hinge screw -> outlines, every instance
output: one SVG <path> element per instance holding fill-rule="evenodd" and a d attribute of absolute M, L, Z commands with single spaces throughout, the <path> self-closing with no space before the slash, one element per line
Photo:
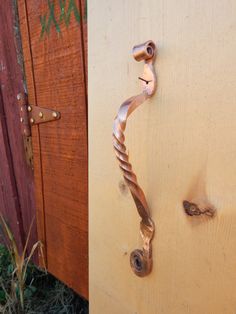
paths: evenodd
<path fill-rule="evenodd" d="M 21 117 L 20 120 L 21 123 L 25 122 L 24 121 L 23 117 Z"/>
<path fill-rule="evenodd" d="M 41 112 L 39 112 L 39 117 L 42 118 L 43 118 L 43 113 Z"/>
<path fill-rule="evenodd" d="M 34 118 L 30 118 L 31 125 L 32 123 L 33 125 L 35 121 Z"/>
<path fill-rule="evenodd" d="M 21 98 L 21 93 L 17 94 L 17 100 L 20 100 Z"/>
<path fill-rule="evenodd" d="M 28 112 L 31 112 L 32 111 L 32 107 L 30 106 L 28 106 L 27 110 L 28 108 Z"/>
<path fill-rule="evenodd" d="M 53 112 L 52 115 L 55 119 L 56 118 L 58 117 L 58 113 L 57 112 Z"/>

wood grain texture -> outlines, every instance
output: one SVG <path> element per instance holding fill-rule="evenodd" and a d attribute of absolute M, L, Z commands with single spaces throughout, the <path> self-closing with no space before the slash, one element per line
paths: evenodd
<path fill-rule="evenodd" d="M 1 103 L 2 127 L 2 134 L 5 138 L 1 140 L 1 146 L 7 145 L 6 152 L 8 151 L 5 162 L 1 158 L 1 167 L 10 169 L 8 176 L 6 171 L 5 176 L 1 173 L 2 180 L 7 184 L 12 185 L 14 192 L 8 192 L 7 198 L 5 214 L 7 219 L 11 225 L 15 224 L 13 231 L 19 242 L 24 242 L 25 237 L 28 233 L 31 223 L 35 216 L 34 192 L 33 175 L 32 169 L 28 167 L 26 162 L 22 136 L 20 130 L 20 123 L 19 106 L 17 102 L 17 94 L 24 91 L 24 81 L 21 49 L 21 45 L 17 15 L 17 11 L 12 0 L 6 2 L 0 2 L 0 72 L 1 94 Z M 29 244 L 29 248 L 36 242 L 37 238 L 36 224 L 34 224 L 31 235 Z M 11 189 L 9 187 L 2 185 L 3 189 Z M 22 235 L 18 234 L 20 228 Z M 5 132 L 3 125 L 5 122 Z"/>
<path fill-rule="evenodd" d="M 28 1 L 18 0 L 19 7 L 24 56 L 25 60 L 26 76 L 30 103 L 62 112 L 60 121 L 45 124 L 33 129 L 33 142 L 35 166 L 35 178 L 39 236 L 45 243 L 48 270 L 83 296 L 88 298 L 88 219 L 87 208 L 88 204 L 87 187 L 87 130 L 86 101 L 83 41 L 82 32 L 83 28 L 80 9 L 83 5 L 78 1 L 66 1 L 65 12 L 68 12 L 69 2 L 75 4 L 80 16 L 79 22 L 73 9 L 70 17 L 70 21 L 67 26 L 63 17 L 60 22 L 62 12 L 59 5 L 60 1 L 54 1 L 53 13 L 60 29 L 59 33 L 54 22 L 50 22 L 49 32 L 42 33 L 42 26 L 39 18 L 45 17 L 48 24 L 51 12 L 47 1 Z"/>
<path fill-rule="evenodd" d="M 235 284 L 236 280 L 236 174 L 235 152 L 236 132 L 236 65 L 235 61 L 236 47 L 236 3 L 232 1 L 155 1 L 99 1 L 91 0 L 88 7 L 89 41 L 89 159 L 90 252 L 90 311 L 94 314 L 106 313 L 113 314 L 191 314 L 235 314 L 236 304 Z M 153 242 L 153 270 L 149 277 L 139 278 L 134 275 L 129 266 L 129 253 L 141 243 L 139 235 L 139 220 L 132 198 L 124 187 L 121 174 L 113 152 L 111 135 L 113 120 L 121 103 L 130 96 L 138 94 L 141 89 L 137 79 L 143 71 L 143 65 L 133 60 L 131 53 L 132 46 L 150 39 L 154 40 L 158 47 L 156 66 L 158 77 L 158 93 L 134 113 L 129 121 L 126 131 L 126 139 L 130 158 L 145 193 L 156 227 L 156 233 Z M 213 219 L 202 217 L 187 217 L 182 206 L 182 200 L 195 198 L 199 201 L 205 198 L 217 208 L 217 216 Z"/>
<path fill-rule="evenodd" d="M 23 226 L 18 195 L 16 185 L 14 173 L 13 168 L 12 157 L 10 149 L 9 140 L 6 124 L 6 117 L 4 111 L 2 97 L 0 92 L 0 143 L 1 141 L 0 150 L 0 211 L 4 218 L 6 220 L 15 236 L 19 249 L 22 250 L 24 238 Z M 7 241 L 1 232 L 1 237 L 0 239 L 1 243 Z"/>
<path fill-rule="evenodd" d="M 88 5 L 87 0 L 82 0 L 80 1 L 81 5 L 81 9 L 82 15 L 81 14 L 82 22 L 82 27 L 83 43 L 84 61 L 84 71 L 86 75 L 86 90 L 87 92 L 88 78 L 88 35 L 87 18 L 88 20 L 87 13 L 87 7 Z M 86 99 L 87 101 L 87 96 Z"/>
<path fill-rule="evenodd" d="M 44 255 L 45 263 L 47 266 L 46 236 L 45 238 L 45 224 L 43 187 L 41 167 L 41 158 L 40 143 L 39 130 L 38 126 L 35 126 L 32 133 L 32 137 L 34 160 L 34 172 L 35 194 L 36 209 L 37 227 L 38 237 L 44 245 Z M 27 82 L 27 87 L 28 99 L 29 103 L 36 104 L 36 98 L 35 85 L 34 78 L 33 65 L 31 54 L 30 37 L 28 23 L 26 2 L 23 0 L 18 2 L 18 10 L 20 27 L 20 31 L 22 39 L 22 45 L 24 64 L 25 71 Z M 43 267 L 43 257 L 39 254 L 39 262 Z"/>

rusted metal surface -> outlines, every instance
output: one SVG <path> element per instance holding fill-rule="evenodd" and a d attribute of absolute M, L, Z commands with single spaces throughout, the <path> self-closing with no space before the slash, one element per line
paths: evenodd
<path fill-rule="evenodd" d="M 27 136 L 31 135 L 30 125 L 34 125 L 43 123 L 50 122 L 60 119 L 61 115 L 58 111 L 47 108 L 43 108 L 38 106 L 32 105 L 28 103 L 27 96 L 28 95 L 18 94 L 17 96 L 18 102 L 20 106 L 20 120 L 21 124 L 23 127 L 23 134 Z"/>
<path fill-rule="evenodd" d="M 135 250 L 131 253 L 130 260 L 131 267 L 135 274 L 141 277 L 148 275 L 151 271 L 152 267 L 152 251 L 151 242 L 154 236 L 155 226 L 153 220 L 151 219 L 149 210 L 145 195 L 142 189 L 139 185 L 128 156 L 125 144 L 124 145 L 125 139 L 124 133 L 126 126 L 127 120 L 130 114 L 147 99 L 151 97 L 155 93 L 156 87 L 156 76 L 153 64 L 155 57 L 156 49 L 155 45 L 152 41 L 148 41 L 143 44 L 133 47 L 133 56 L 138 61 L 144 61 L 144 72 L 141 78 L 143 90 L 141 94 L 132 97 L 125 101 L 120 107 L 117 115 L 114 121 L 113 128 L 113 144 L 117 159 L 118 159 L 124 178 L 129 188 L 135 203 L 138 212 L 141 218 L 140 229 L 141 236 L 143 240 L 143 246 L 142 250 L 138 249 Z"/>
<path fill-rule="evenodd" d="M 24 93 L 19 93 L 16 98 L 17 98 L 18 105 L 21 107 L 19 107 L 20 111 L 20 118 L 22 134 L 27 137 L 31 135 L 31 131 L 28 117 L 27 106 L 28 103 L 26 94 Z"/>
<path fill-rule="evenodd" d="M 19 104 L 21 127 L 23 138 L 25 153 L 26 160 L 28 165 L 33 169 L 33 152 L 32 143 L 31 130 L 31 126 L 43 123 L 54 121 L 60 119 L 61 115 L 60 112 L 46 108 L 38 107 L 40 106 L 31 105 L 28 103 L 28 99 L 27 94 L 23 93 L 19 93 L 17 96 L 18 106 Z"/>

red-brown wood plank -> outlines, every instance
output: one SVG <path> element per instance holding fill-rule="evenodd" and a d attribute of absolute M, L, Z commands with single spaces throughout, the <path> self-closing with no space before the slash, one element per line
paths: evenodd
<path fill-rule="evenodd" d="M 39 130 L 38 126 L 34 126 L 32 134 L 33 149 L 34 161 L 34 169 L 35 199 L 35 203 L 37 223 L 37 229 L 38 239 L 40 239 L 44 245 L 44 256 L 46 267 L 47 265 L 46 238 L 45 233 L 45 220 L 44 205 L 43 186 L 41 164 L 41 158 L 40 141 Z M 28 98 L 29 103 L 36 104 L 36 95 L 34 79 L 33 65 L 31 55 L 30 37 L 28 25 L 27 10 L 26 4 L 24 0 L 17 0 L 18 7 L 19 21 L 20 27 L 20 31 L 22 42 L 23 59 L 26 78 Z M 39 251 L 39 262 L 42 267 L 44 263 Z"/>
<path fill-rule="evenodd" d="M 65 1 L 64 14 L 59 1 L 28 1 L 18 0 L 19 7 L 27 83 L 29 93 L 30 103 L 57 110 L 61 112 L 61 120 L 40 125 L 38 135 L 37 129 L 33 128 L 33 139 L 35 167 L 36 197 L 38 216 L 38 224 L 39 234 L 44 235 L 47 259 L 48 270 L 86 298 L 88 297 L 88 219 L 87 146 L 87 120 L 85 64 L 83 35 L 81 23 L 83 22 L 80 2 L 75 0 Z M 48 31 L 43 31 L 43 25 L 49 25 Z M 72 6 L 70 19 L 67 19 L 70 6 Z"/>
<path fill-rule="evenodd" d="M 88 5 L 87 0 L 80 0 L 81 8 L 82 15 L 81 16 L 82 21 L 81 25 L 82 29 L 83 41 L 84 61 L 84 66 L 85 70 L 84 71 L 86 75 L 86 91 L 87 93 L 88 79 L 88 31 L 87 22 L 88 18 L 87 15 Z"/>
<path fill-rule="evenodd" d="M 19 248 L 22 249 L 24 238 L 23 228 L 19 200 L 16 185 L 13 168 L 11 151 L 10 150 L 9 141 L 6 124 L 6 118 L 3 106 L 2 96 L 0 91 L 0 153 L 0 211 L 10 227 L 13 232 Z M 0 240 L 5 242 L 6 238 Z"/>
<path fill-rule="evenodd" d="M 22 137 L 20 130 L 20 126 L 19 107 L 17 103 L 17 94 L 24 91 L 24 82 L 21 56 L 21 46 L 19 34 L 19 29 L 17 21 L 17 12 L 12 1 L 0 1 L 0 21 L 1 25 L 0 30 L 0 75 L 2 102 L 1 104 L 6 120 L 6 129 L 3 134 L 5 142 L 8 138 L 9 149 L 8 156 L 9 160 L 8 163 L 12 163 L 12 173 L 11 175 L 15 185 L 13 194 L 9 194 L 9 208 L 11 205 L 10 197 L 18 198 L 16 209 L 17 219 L 11 212 L 13 209 L 8 209 L 7 214 L 9 220 L 15 220 L 14 224 L 19 223 L 23 233 L 21 239 L 23 240 L 28 232 L 31 222 L 35 215 L 34 196 L 33 174 L 32 170 L 26 163 Z M 35 224 L 31 234 L 30 245 L 32 246 L 37 239 L 36 224 Z M 4 167 L 2 160 L 0 165 Z M 20 236 L 16 235 L 17 239 Z M 8 180 L 6 177 L 4 180 Z"/>

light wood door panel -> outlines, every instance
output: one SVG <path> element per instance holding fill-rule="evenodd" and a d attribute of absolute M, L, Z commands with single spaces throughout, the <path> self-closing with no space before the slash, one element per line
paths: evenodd
<path fill-rule="evenodd" d="M 135 314 L 200 314 L 235 314 L 236 304 L 235 284 L 236 280 L 236 164 L 235 160 L 236 122 L 236 19 L 235 15 L 236 5 L 235 1 L 172 1 L 143 1 L 100 1 L 90 0 L 88 13 L 89 19 L 89 148 L 90 260 L 90 309 L 92 314 Z M 129 253 L 141 244 L 139 233 L 139 219 L 131 196 L 124 184 L 112 147 L 112 123 L 120 104 L 127 98 L 140 92 L 138 77 L 142 72 L 143 65 L 133 60 L 131 53 L 132 46 L 150 39 L 154 40 L 159 48 L 155 67 L 158 74 L 158 89 L 156 95 L 131 115 L 126 131 L 126 141 L 131 161 L 146 195 L 156 227 L 156 233 L 153 242 L 153 271 L 148 277 L 138 278 L 133 274 L 129 265 Z M 181 204 L 184 199 L 201 201 L 208 200 L 217 210 L 216 217 L 187 217 Z"/>

